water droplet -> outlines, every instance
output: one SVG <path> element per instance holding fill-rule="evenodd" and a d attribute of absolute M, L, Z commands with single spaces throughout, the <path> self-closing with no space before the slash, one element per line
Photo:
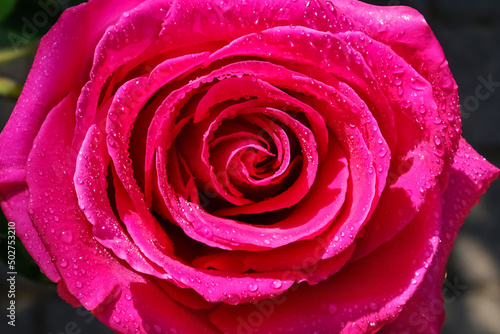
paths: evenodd
<path fill-rule="evenodd" d="M 420 91 L 424 91 L 427 87 L 426 83 L 422 80 L 416 80 L 412 78 L 410 81 L 410 86 L 415 90 Z"/>
<path fill-rule="evenodd" d="M 444 156 L 444 152 L 443 152 L 439 150 L 434 150 L 434 154 L 438 157 L 440 157 L 440 158 Z"/>
<path fill-rule="evenodd" d="M 231 305 L 237 305 L 241 300 L 240 296 L 236 294 L 229 294 L 227 297 L 227 303 Z"/>
<path fill-rule="evenodd" d="M 82 283 L 79 281 L 77 281 L 76 284 L 77 288 L 82 288 Z"/>
<path fill-rule="evenodd" d="M 116 148 L 117 146 L 116 142 L 112 137 L 108 136 L 107 138 L 108 144 L 111 147 Z"/>
<path fill-rule="evenodd" d="M 332 303 L 328 305 L 328 311 L 330 315 L 334 315 L 338 312 L 338 308 L 336 304 L 335 304 Z"/>
<path fill-rule="evenodd" d="M 258 290 L 258 285 L 254 283 L 252 283 L 248 285 L 247 290 L 251 292 L 254 292 Z"/>
<path fill-rule="evenodd" d="M 120 323 L 121 321 L 119 317 L 115 316 L 112 317 L 112 318 L 116 323 Z"/>
<path fill-rule="evenodd" d="M 73 239 L 73 235 L 71 231 L 63 231 L 61 234 L 61 240 L 66 243 L 68 244 L 72 243 Z"/>
<path fill-rule="evenodd" d="M 333 12 L 334 10 L 335 12 L 335 8 L 332 2 L 330 1 L 326 1 L 326 5 L 329 10 Z"/>
<path fill-rule="evenodd" d="M 395 75 L 401 75 L 405 73 L 406 71 L 406 69 L 404 68 L 400 68 L 397 66 L 395 66 L 392 72 Z"/>
<path fill-rule="evenodd" d="M 208 239 L 212 238 L 213 234 L 212 233 L 208 227 L 205 226 L 201 228 L 199 232 L 200 232 L 200 233 L 204 238 Z"/>
<path fill-rule="evenodd" d="M 283 283 L 279 280 L 275 280 L 271 283 L 271 287 L 277 289 L 281 288 L 282 284 Z"/>
<path fill-rule="evenodd" d="M 60 265 L 61 267 L 66 268 L 68 266 L 68 262 L 64 259 L 62 259 Z"/>

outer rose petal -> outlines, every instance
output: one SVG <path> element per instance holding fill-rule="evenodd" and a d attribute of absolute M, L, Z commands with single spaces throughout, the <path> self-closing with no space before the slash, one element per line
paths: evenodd
<path fill-rule="evenodd" d="M 341 0 L 336 2 L 336 6 L 360 26 L 373 38 L 389 46 L 398 54 L 409 62 L 419 73 L 432 82 L 436 79 L 441 79 L 435 83 L 444 88 L 456 90 L 456 85 L 450 72 L 441 46 L 423 16 L 413 8 L 402 6 L 386 7 L 370 5 L 360 1 Z M 460 121 L 456 114 L 456 121 Z"/>
<path fill-rule="evenodd" d="M 70 147 L 73 136 L 74 120 L 74 109 L 63 103 L 52 110 L 43 124 L 34 142 L 33 148 L 28 158 L 27 171 L 27 184 L 30 192 L 29 211 L 35 227 L 42 241 L 46 246 L 55 266 L 60 274 L 64 285 L 59 291 L 66 291 L 73 296 L 88 309 L 93 309 L 103 301 L 115 288 L 121 280 L 133 274 L 120 263 L 101 245 L 94 239 L 88 222 L 78 207 L 76 195 L 72 178 L 75 161 L 71 159 Z"/>
<path fill-rule="evenodd" d="M 434 233 L 439 228 L 441 207 L 439 200 L 439 187 L 435 187 L 429 193 L 427 202 L 413 220 L 394 238 L 363 259 L 344 266 L 340 271 L 325 281 L 313 286 L 305 285 L 297 285 L 274 300 L 261 302 L 257 305 L 240 305 L 230 308 L 225 305 L 220 306 L 211 314 L 211 320 L 225 332 L 236 333 L 243 331 L 257 333 L 278 332 L 279 327 L 283 332 L 294 333 L 314 332 L 323 333 L 374 333 L 385 324 L 392 321 L 399 313 L 403 305 L 408 301 L 422 281 L 427 265 L 431 262 L 439 243 L 438 237 Z"/>
<path fill-rule="evenodd" d="M 126 334 L 173 333 L 183 333 L 220 334 L 221 332 L 210 323 L 206 314 L 187 308 L 170 298 L 167 294 L 153 279 L 137 275 L 121 281 L 121 286 L 92 312 L 99 320 L 118 333 Z"/>
<path fill-rule="evenodd" d="M 45 118 L 52 108 L 64 100 L 66 104 L 75 102 L 69 102 L 67 97 L 71 90 L 82 85 L 91 67 L 92 53 L 108 22 L 112 22 L 125 10 L 138 4 L 139 0 L 120 1 L 113 0 L 104 2 L 95 1 L 71 8 L 64 12 L 59 21 L 42 39 L 33 66 L 22 93 L 12 115 L 0 136 L 0 171 L 0 199 L 3 210 L 9 220 L 15 222 L 17 235 L 46 275 L 53 281 L 57 281 L 59 276 L 50 260 L 50 256 L 36 234 L 27 212 L 27 198 L 28 194 L 25 181 L 25 171 L 26 161 L 34 140 Z M 73 34 L 66 34 L 71 30 Z"/>
<path fill-rule="evenodd" d="M 499 170 L 488 162 L 470 147 L 463 138 L 461 138 L 449 181 L 449 185 L 442 197 L 443 213 L 441 221 L 440 242 L 437 254 L 421 285 L 415 294 L 408 302 L 399 316 L 394 322 L 384 326 L 380 332 L 389 334 L 400 333 L 403 329 L 407 334 L 418 333 L 438 334 L 441 330 L 445 316 L 443 305 L 442 283 L 445 273 L 445 266 L 459 228 L 472 207 L 479 202 L 480 196 L 485 193 L 491 182 L 499 176 Z"/>
<path fill-rule="evenodd" d="M 341 0 L 336 3 L 339 9 L 356 22 L 355 26 L 361 26 L 366 33 L 374 39 L 390 47 L 393 51 L 404 59 L 421 75 L 432 85 L 435 98 L 442 116 L 442 122 L 449 126 L 444 130 L 446 138 L 442 144 L 453 153 L 457 148 L 456 131 L 460 129 L 461 125 L 460 110 L 458 106 L 458 88 L 452 75 L 443 51 L 440 44 L 422 15 L 411 7 L 397 6 L 388 7 L 374 6 L 358 1 Z M 449 155 L 447 163 L 453 164 L 453 156 Z M 443 180 L 446 180 L 448 171 L 445 171 Z"/>

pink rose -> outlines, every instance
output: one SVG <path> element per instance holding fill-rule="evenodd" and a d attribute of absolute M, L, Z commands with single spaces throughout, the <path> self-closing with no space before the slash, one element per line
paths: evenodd
<path fill-rule="evenodd" d="M 408 7 L 377 7 L 352 0 L 235 1 L 95 0 L 67 10 L 43 40 L 20 99 L 0 138 L 0 197 L 5 215 L 16 224 L 18 235 L 46 276 L 58 284 L 59 295 L 74 306 L 83 305 L 117 333 L 439 333 L 444 319 L 442 286 L 447 258 L 463 219 L 499 172 L 462 140 L 457 88 L 440 46 L 421 15 Z"/>

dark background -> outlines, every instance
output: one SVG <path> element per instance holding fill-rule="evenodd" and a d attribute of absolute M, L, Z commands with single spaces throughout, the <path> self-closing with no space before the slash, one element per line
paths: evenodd
<path fill-rule="evenodd" d="M 442 45 L 459 88 L 463 120 L 463 135 L 474 148 L 496 166 L 500 168 L 500 87 L 494 87 L 489 98 L 478 98 L 475 91 L 483 79 L 500 83 L 500 0 L 371 0 L 366 2 L 382 5 L 407 5 L 418 9 L 426 18 Z M 445 292 L 447 319 L 443 330 L 444 334 L 499 334 L 500 329 L 500 182 L 497 180 L 470 214 L 456 241 L 448 266 L 448 277 L 443 288 Z M 4 264 L 6 252 L 6 220 L 0 213 L 0 246 L 1 250 L 0 273 L 0 333 L 39 334 L 99 334 L 112 332 L 82 308 L 74 309 L 59 298 L 53 284 L 48 284 L 28 256 L 23 255 L 19 240 L 16 261 L 18 271 L 16 291 L 16 328 L 8 327 L 5 312 L 7 304 L 6 268 Z M 30 68 L 37 39 L 49 29 L 64 8 L 80 1 L 60 0 L 58 13 L 48 15 L 39 2 L 48 3 L 54 0 L 0 0 L 0 61 L 12 48 L 12 39 L 7 38 L 11 32 L 24 39 L 16 41 L 25 55 L 9 62 L 0 62 L 0 81 L 6 78 L 22 86 Z M 6 122 L 15 104 L 15 97 L 0 96 L 0 130 Z M 33 30 L 26 29 L 26 22 L 36 23 Z M 5 94 L 15 95 L 18 88 L 14 87 Z"/>

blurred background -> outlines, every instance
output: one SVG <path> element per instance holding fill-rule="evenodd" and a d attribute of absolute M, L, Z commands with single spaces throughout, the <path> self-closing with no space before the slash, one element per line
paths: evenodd
<path fill-rule="evenodd" d="M 500 1 L 488 0 L 365 0 L 370 3 L 380 5 L 406 5 L 416 8 L 424 15 L 442 45 L 459 88 L 462 111 L 463 135 L 474 148 L 496 166 L 500 166 Z M 500 334 L 500 181 L 496 180 L 468 217 L 458 236 L 448 264 L 448 275 L 443 288 L 445 295 L 446 321 L 442 334 Z M 43 276 L 17 239 L 16 246 L 16 264 L 18 273 L 16 283 L 16 328 L 8 327 L 5 315 L 7 304 L 7 274 L 6 262 L 7 221 L 0 211 L 0 333 L 14 334 L 98 334 L 113 333 L 82 308 L 74 309 L 58 297 L 55 287 Z M 0 129 L 2 129 L 14 107 L 18 95 L 30 68 L 38 40 L 55 22 L 64 9 L 81 2 L 76 0 L 0 0 Z M 476 89 L 485 82 L 492 82 L 488 96 L 478 94 Z M 486 92 L 482 87 L 480 93 Z"/>

